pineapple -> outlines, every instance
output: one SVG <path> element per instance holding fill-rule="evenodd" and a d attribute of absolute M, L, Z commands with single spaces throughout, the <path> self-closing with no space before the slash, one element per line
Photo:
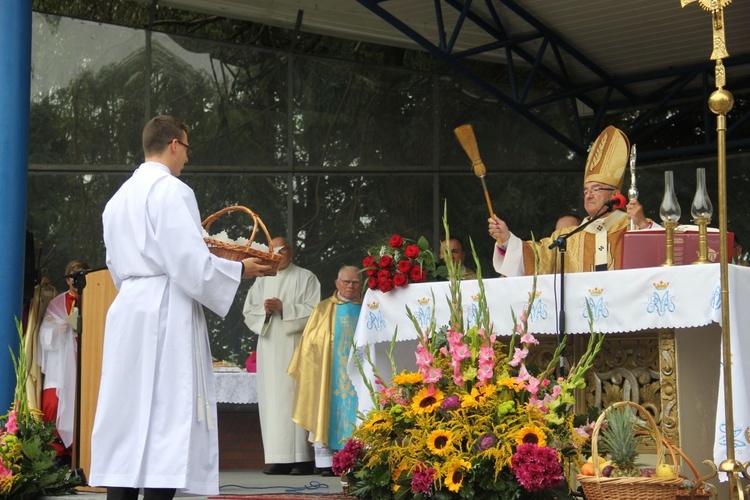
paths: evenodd
<path fill-rule="evenodd" d="M 599 444 L 602 451 L 606 453 L 609 460 L 614 467 L 609 477 L 640 477 L 640 470 L 636 463 L 638 454 L 637 450 L 640 440 L 636 434 L 638 425 L 630 407 L 624 406 L 617 408 L 610 409 L 607 416 L 608 426 L 602 430 Z"/>

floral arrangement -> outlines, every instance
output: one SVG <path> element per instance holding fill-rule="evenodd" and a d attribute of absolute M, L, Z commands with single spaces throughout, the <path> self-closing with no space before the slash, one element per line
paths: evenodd
<path fill-rule="evenodd" d="M 18 500 L 37 498 L 41 496 L 66 494 L 74 492 L 74 487 L 80 484 L 79 477 L 72 474 L 70 468 L 58 467 L 55 450 L 50 444 L 55 438 L 54 422 L 44 422 L 41 414 L 38 410 L 29 408 L 26 396 L 26 380 L 27 366 L 25 356 L 25 343 L 20 322 L 16 320 L 20 343 L 18 358 L 11 352 L 17 381 L 14 394 L 14 402 L 9 412 L 0 419 L 0 497 Z"/>
<path fill-rule="evenodd" d="M 377 289 L 384 293 L 398 287 L 402 287 L 412 283 L 420 283 L 436 277 L 439 273 L 434 255 L 430 249 L 428 241 L 424 237 L 420 237 L 418 241 L 408 240 L 397 234 L 393 234 L 389 239 L 387 244 L 379 245 L 368 249 L 367 254 L 362 263 L 363 270 L 367 277 L 367 286 L 371 289 Z"/>
<path fill-rule="evenodd" d="M 464 325 L 461 311 L 457 269 L 448 262 L 451 281 L 451 319 L 449 325 L 437 328 L 433 319 L 430 327 L 423 331 L 412 317 L 420 334 L 416 351 L 417 370 L 398 372 L 392 359 L 394 377 L 389 384 L 375 371 L 375 383 L 368 385 L 375 408 L 366 415 L 359 415 L 362 421 L 344 447 L 333 457 L 333 471 L 346 477 L 350 493 L 360 498 L 377 499 L 469 498 L 483 499 L 571 498 L 567 480 L 582 462 L 582 452 L 591 438 L 584 427 L 575 427 L 572 411 L 574 390 L 585 386 L 584 376 L 601 346 L 603 335 L 592 332 L 586 352 L 564 378 L 554 374 L 565 342 L 558 347 L 545 370 L 537 370 L 526 364 L 527 357 L 538 341 L 528 330 L 527 311 L 531 310 L 535 296 L 536 279 L 525 309 L 514 320 L 515 328 L 504 345 L 493 330 L 481 277 L 477 323 L 469 326 Z"/>

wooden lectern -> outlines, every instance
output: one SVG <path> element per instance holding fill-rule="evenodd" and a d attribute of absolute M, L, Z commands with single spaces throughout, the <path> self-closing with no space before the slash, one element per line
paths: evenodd
<path fill-rule="evenodd" d="M 108 269 L 92 272 L 87 275 L 87 285 L 83 293 L 81 345 L 81 386 L 79 457 L 80 463 L 76 466 L 83 469 L 86 477 L 89 477 L 91 460 L 91 437 L 96 409 L 102 365 L 102 357 L 106 314 L 117 293 Z"/>

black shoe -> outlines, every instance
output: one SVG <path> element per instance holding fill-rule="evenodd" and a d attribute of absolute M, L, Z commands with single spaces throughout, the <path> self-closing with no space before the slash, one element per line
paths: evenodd
<path fill-rule="evenodd" d="M 313 475 L 315 467 L 314 466 L 314 461 L 308 462 L 299 462 L 295 463 L 289 474 L 292 475 Z"/>
<path fill-rule="evenodd" d="M 335 475 L 331 468 L 322 468 L 321 472 L 321 476 L 324 477 L 334 477 Z"/>
<path fill-rule="evenodd" d="M 287 464 L 269 464 L 263 469 L 262 473 L 269 475 L 286 475 L 291 473 L 293 468 L 293 464 L 285 463 Z"/>

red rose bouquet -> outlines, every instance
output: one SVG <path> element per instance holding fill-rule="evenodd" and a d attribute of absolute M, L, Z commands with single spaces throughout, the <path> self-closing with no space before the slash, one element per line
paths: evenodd
<path fill-rule="evenodd" d="M 396 234 L 389 238 L 388 243 L 370 248 L 362 263 L 367 280 L 366 284 L 371 289 L 377 289 L 385 293 L 397 287 L 402 287 L 412 283 L 421 283 L 436 277 L 436 261 L 426 238 L 420 237 L 418 241 L 408 240 Z"/>

